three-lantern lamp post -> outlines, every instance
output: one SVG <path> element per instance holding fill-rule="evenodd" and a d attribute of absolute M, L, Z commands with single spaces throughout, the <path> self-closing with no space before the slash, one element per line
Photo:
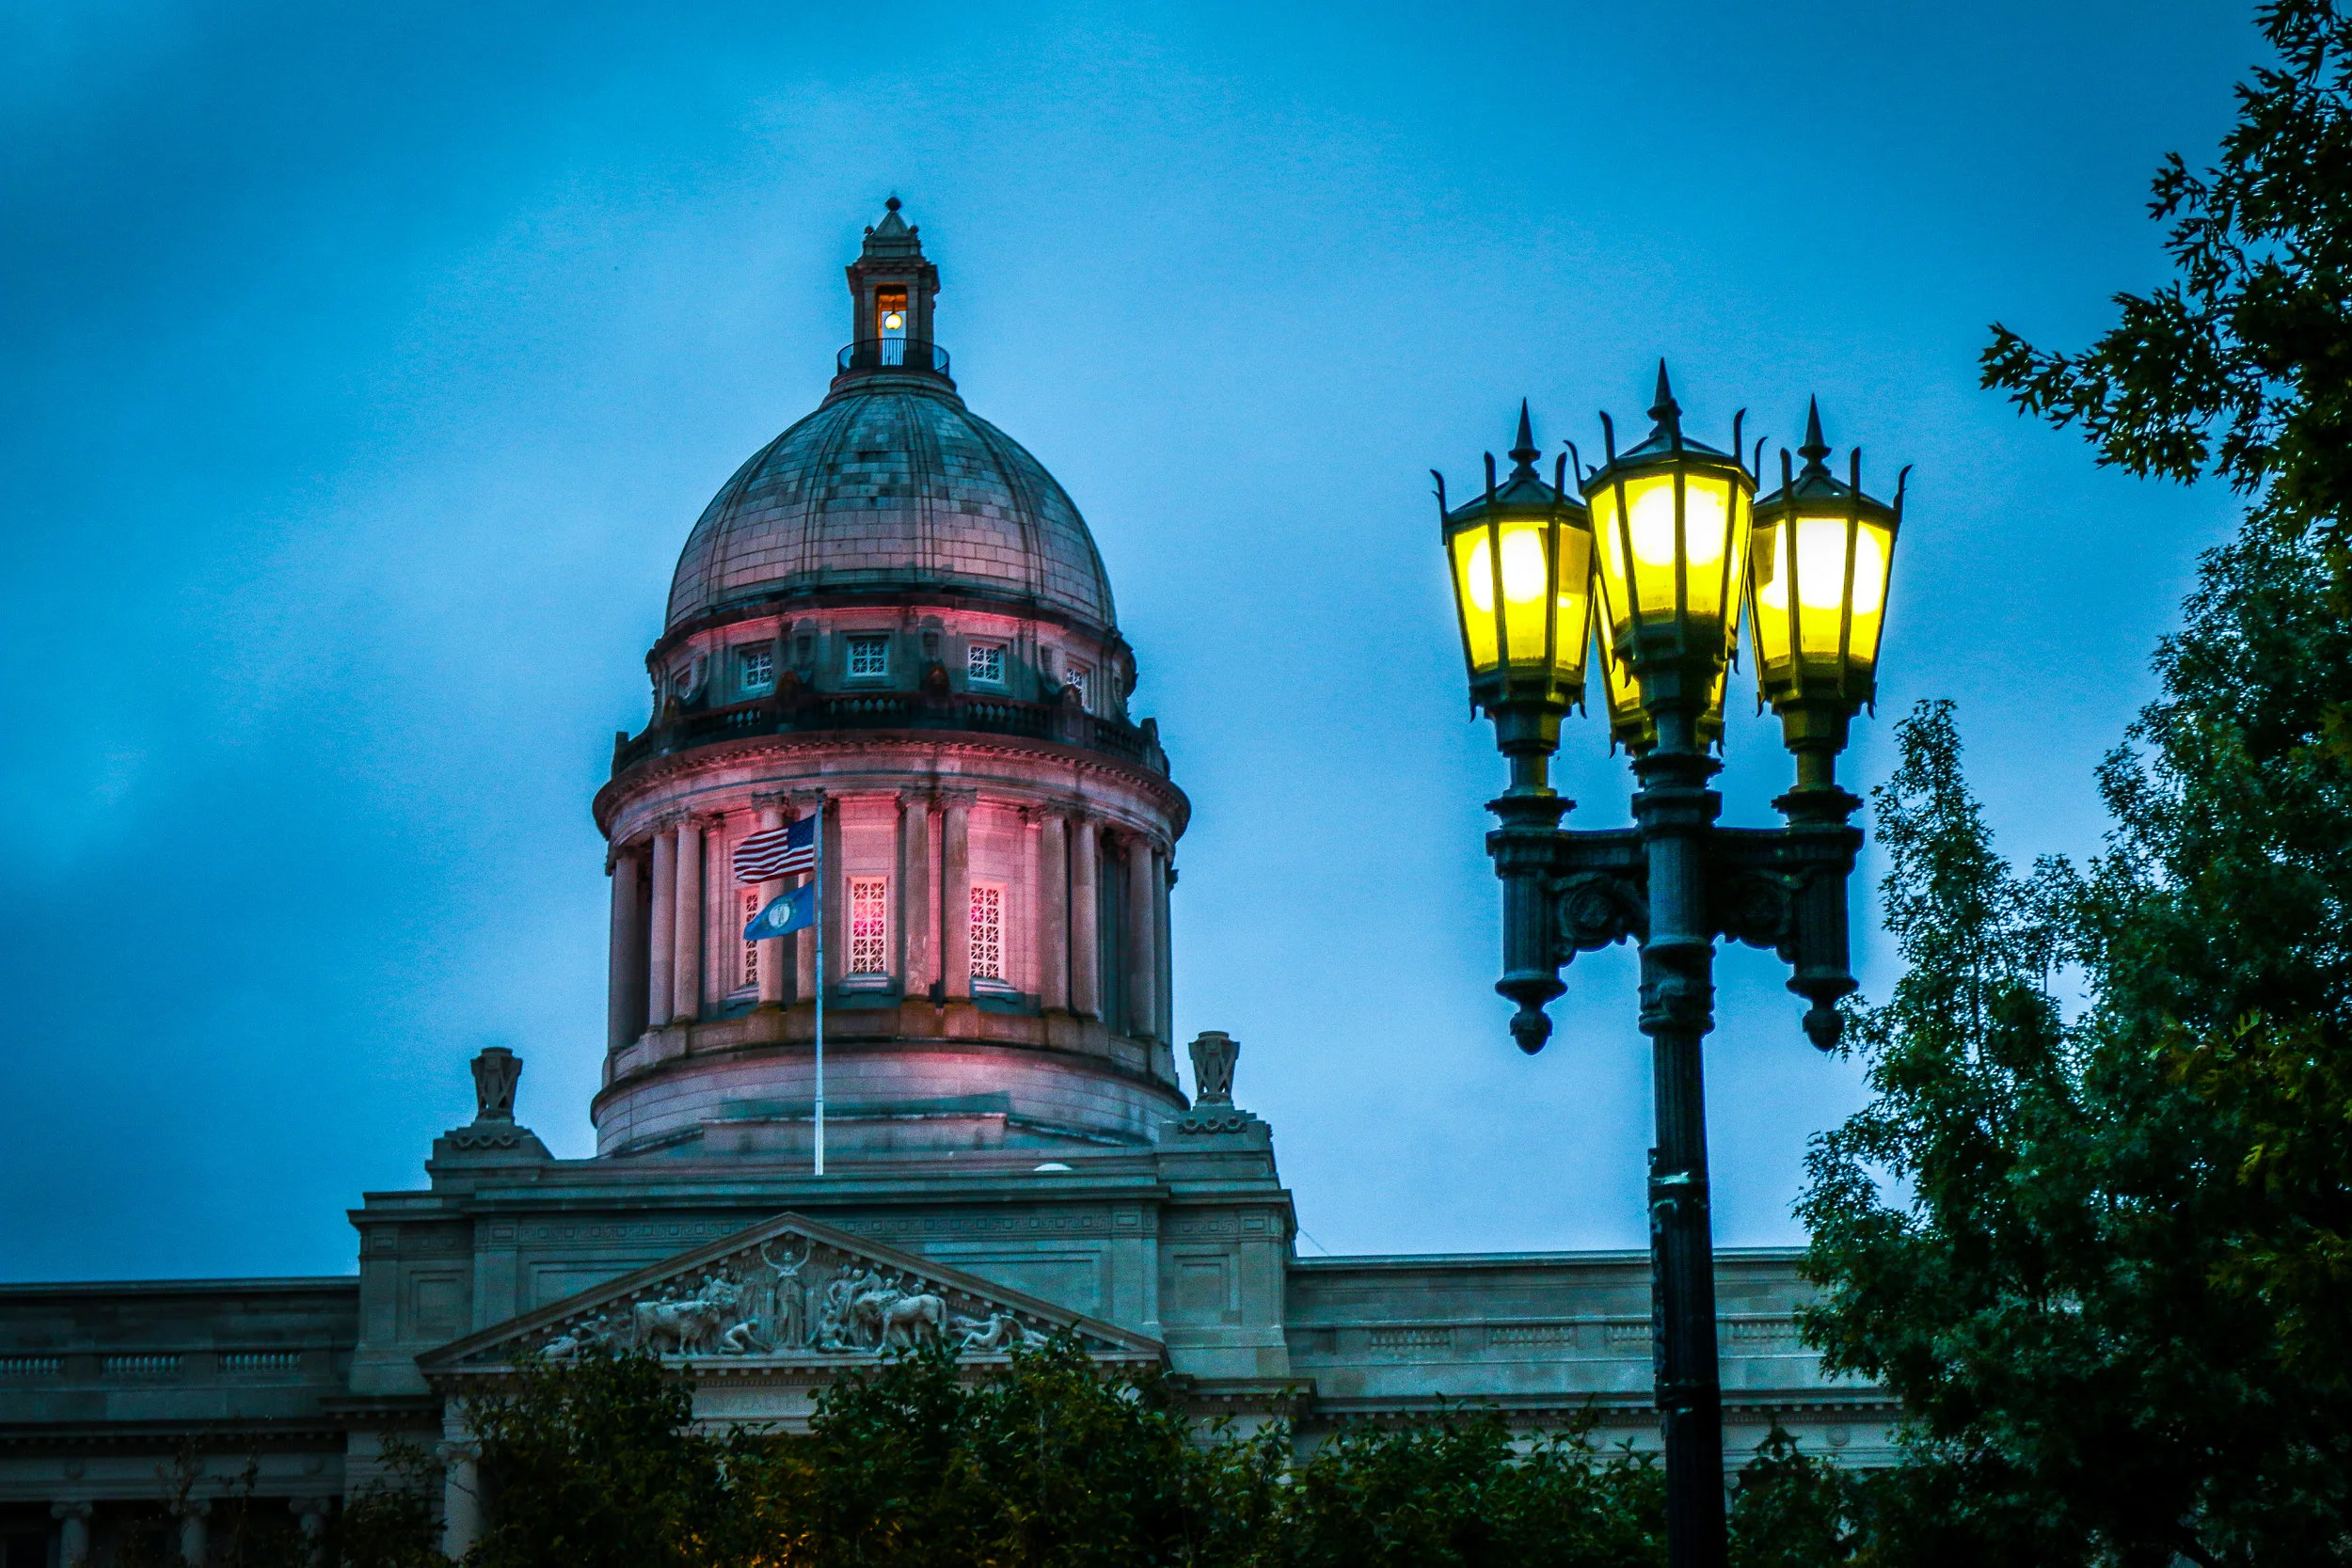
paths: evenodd
<path fill-rule="evenodd" d="M 1518 1005 L 1509 1028 L 1522 1051 L 1539 1052 L 1551 1031 L 1544 1006 L 1564 990 L 1558 972 L 1578 953 L 1633 939 L 1641 950 L 1640 1029 L 1652 1039 L 1656 1135 L 1648 1180 L 1659 1407 L 1667 1473 L 1669 1560 L 1674 1568 L 1720 1568 L 1724 1560 L 1724 1459 L 1705 1133 L 1702 1044 L 1712 1026 L 1712 962 L 1718 936 L 1774 950 L 1793 969 L 1788 987 L 1809 1002 L 1803 1028 L 1825 1051 L 1839 1038 L 1838 1001 L 1850 992 L 1846 889 L 1862 836 L 1849 820 L 1860 802 L 1835 780 L 1853 715 L 1871 701 L 1904 479 L 1889 505 L 1863 493 L 1858 450 L 1843 481 L 1828 469 L 1817 409 L 1810 409 L 1800 469 L 1782 452 L 1780 487 L 1762 498 L 1735 418 L 1728 451 L 1687 436 L 1661 362 L 1649 436 L 1623 452 L 1604 413 L 1604 463 L 1586 472 L 1571 446 L 1543 476 L 1524 404 L 1507 476 L 1487 456 L 1484 492 L 1449 509 L 1442 474 L 1437 491 L 1473 706 L 1488 714 L 1511 772 L 1487 845 L 1503 885 L 1503 974 L 1495 989 Z M 1727 679 L 1744 618 L 1762 705 L 1775 711 L 1796 767 L 1794 786 L 1775 800 L 1783 827 L 1722 828 L 1715 790 Z M 1582 705 L 1592 665 L 1597 664 L 1612 741 L 1632 756 L 1634 828 L 1590 831 L 1559 826 L 1574 803 L 1552 791 L 1548 773 L 1565 716 Z"/>

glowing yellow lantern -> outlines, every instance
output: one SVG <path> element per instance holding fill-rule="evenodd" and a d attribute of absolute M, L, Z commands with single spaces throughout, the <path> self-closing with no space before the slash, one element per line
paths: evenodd
<path fill-rule="evenodd" d="M 1656 731 L 1644 704 L 1640 684 L 1625 662 L 1616 657 L 1610 644 L 1604 623 L 1596 618 L 1593 657 L 1602 670 L 1613 748 L 1621 745 L 1633 753 L 1646 752 L 1656 745 Z M 1719 671 L 1709 702 L 1695 724 L 1695 739 L 1708 748 L 1719 746 L 1724 733 L 1723 714 L 1728 673 L 1727 663 Z"/>
<path fill-rule="evenodd" d="M 1498 485 L 1489 455 L 1486 493 L 1453 510 L 1445 510 L 1442 475 L 1438 479 L 1442 524 L 1473 700 L 1501 721 L 1506 706 L 1532 705 L 1549 713 L 1554 734 L 1558 714 L 1582 698 L 1590 609 L 1592 535 L 1585 508 L 1564 488 L 1565 457 L 1561 458 L 1551 483 L 1537 474 L 1530 419 L 1523 404 L 1511 474 Z"/>
<path fill-rule="evenodd" d="M 1820 742 L 1843 744 L 1846 721 L 1872 701 L 1891 563 L 1902 506 L 1902 479 L 1892 506 L 1871 499 L 1860 488 L 1860 451 L 1851 457 L 1851 480 L 1843 483 L 1829 472 L 1817 405 L 1809 407 L 1804 467 L 1792 475 L 1784 451 L 1782 487 L 1754 507 L 1752 641 L 1757 663 L 1759 697 L 1782 715 L 1792 750 L 1816 729 Z"/>
<path fill-rule="evenodd" d="M 1582 483 L 1594 528 L 1605 640 L 1638 685 L 1639 700 L 1653 725 L 1668 710 L 1687 720 L 1692 744 L 1720 736 L 1724 665 L 1734 645 L 1744 596 L 1754 480 L 1738 457 L 1738 420 L 1730 454 L 1685 436 L 1661 361 L 1650 436 L 1625 453 L 1616 452 L 1611 425 L 1609 459 Z"/>

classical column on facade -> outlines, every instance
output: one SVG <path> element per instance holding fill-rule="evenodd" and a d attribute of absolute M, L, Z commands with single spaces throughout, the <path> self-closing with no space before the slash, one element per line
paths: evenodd
<path fill-rule="evenodd" d="M 931 799 L 928 792 L 908 791 L 898 796 L 899 814 L 899 876 L 895 914 L 898 923 L 902 995 L 909 1001 L 929 1001 L 931 984 L 939 977 L 934 935 L 936 903 L 931 891 Z"/>
<path fill-rule="evenodd" d="M 1169 847 L 1156 846 L 1153 851 L 1154 925 L 1157 941 L 1156 963 L 1157 1037 L 1163 1044 L 1172 1048 L 1174 1037 L 1172 1004 L 1172 942 L 1170 924 L 1170 894 L 1175 878 Z"/>
<path fill-rule="evenodd" d="M 179 1542 L 181 1558 L 185 1564 L 199 1565 L 206 1562 L 209 1549 L 209 1514 L 212 1505 L 208 1499 L 186 1497 L 173 1501 L 170 1511 L 179 1517 Z"/>
<path fill-rule="evenodd" d="M 616 846 L 608 857 L 611 880 L 611 910 L 608 991 L 608 1050 L 619 1051 L 635 1040 L 644 1026 L 644 996 L 648 959 L 645 911 L 640 875 L 641 856 L 633 847 Z"/>
<path fill-rule="evenodd" d="M 676 840 L 675 827 L 667 822 L 657 826 L 650 855 L 650 905 L 648 956 L 648 1028 L 658 1028 L 669 1023 L 674 1012 Z"/>
<path fill-rule="evenodd" d="M 1130 835 L 1126 859 L 1129 917 L 1127 923 L 1127 1032 L 1138 1037 L 1156 1037 L 1158 1014 L 1157 994 L 1158 945 L 1156 931 L 1157 894 L 1155 886 L 1156 851 L 1141 835 Z"/>
<path fill-rule="evenodd" d="M 328 1515 L 331 1508 L 331 1499 L 325 1497 L 303 1497 L 289 1499 L 289 1507 L 295 1515 L 303 1545 L 303 1560 L 310 1568 L 325 1568 Z"/>
<path fill-rule="evenodd" d="M 453 1408 L 445 1418 L 445 1437 L 438 1449 L 444 1469 L 443 1531 L 442 1551 L 447 1557 L 460 1561 L 480 1539 L 484 1523 L 479 1474 L 480 1445 Z"/>
<path fill-rule="evenodd" d="M 1070 1007 L 1073 1012 L 1085 1017 L 1100 1016 L 1098 868 L 1100 853 L 1100 825 L 1094 818 L 1073 814 L 1070 820 L 1071 842 L 1070 905 Z"/>
<path fill-rule="evenodd" d="M 843 841 L 843 796 L 829 795 L 819 807 L 822 815 L 818 830 L 823 845 L 822 859 L 827 883 L 820 895 L 820 912 L 828 968 L 836 984 L 850 970 L 850 957 L 849 938 L 848 881 Z"/>
<path fill-rule="evenodd" d="M 757 997 L 760 1007 L 781 1007 L 786 994 L 784 969 L 786 958 L 784 938 L 771 938 L 757 943 Z M 758 829 L 764 832 L 785 826 L 785 798 L 774 795 L 755 796 Z M 762 909 L 787 890 L 787 879 L 769 879 L 758 885 L 758 902 Z M 784 668 L 779 652 L 774 667 L 780 675 Z"/>
<path fill-rule="evenodd" d="M 1036 814 L 1039 833 L 1036 941 L 1038 957 L 1040 1006 L 1042 1011 L 1068 1011 L 1070 1005 L 1069 839 L 1067 819 L 1057 811 L 1048 810 Z"/>
<path fill-rule="evenodd" d="M 53 1502 L 50 1512 L 52 1518 L 58 1522 L 58 1562 L 61 1568 L 87 1568 L 90 1558 L 90 1524 L 95 1506 L 88 1500 L 74 1499 Z"/>
<path fill-rule="evenodd" d="M 970 904 L 971 893 L 969 826 L 971 810 L 977 802 L 977 791 L 959 789 L 942 791 L 943 812 L 942 895 L 946 927 L 942 968 L 946 999 L 951 1003 L 968 1001 L 971 996 Z"/>
<path fill-rule="evenodd" d="M 804 929 L 793 937 L 796 978 L 795 1003 L 813 1003 L 817 993 L 816 954 L 816 931 Z M 787 821 L 796 822 L 818 811 L 826 797 L 817 790 L 797 789 L 790 792 Z M 812 872 L 793 877 L 787 885 L 795 887 L 806 884 L 815 876 Z M 837 961 L 828 944 L 828 967 L 834 967 Z M 830 878 L 835 868 L 829 856 L 826 869 Z M 828 843 L 825 847 L 829 852 L 833 847 Z"/>
<path fill-rule="evenodd" d="M 675 1022 L 690 1023 L 698 1020 L 702 1009 L 704 976 L 704 818 L 691 816 L 680 819 L 675 831 L 675 911 L 673 925 L 673 981 L 671 1014 Z"/>

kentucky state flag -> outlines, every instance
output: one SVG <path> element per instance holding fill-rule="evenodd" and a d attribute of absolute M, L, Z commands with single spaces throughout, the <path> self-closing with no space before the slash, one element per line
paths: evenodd
<path fill-rule="evenodd" d="M 812 882 L 774 898 L 746 924 L 742 940 L 753 942 L 781 937 L 814 925 L 816 887 Z"/>

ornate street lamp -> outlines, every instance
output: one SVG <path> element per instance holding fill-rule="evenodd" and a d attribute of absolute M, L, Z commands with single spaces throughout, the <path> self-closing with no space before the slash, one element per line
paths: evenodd
<path fill-rule="evenodd" d="M 1807 466 L 1759 501 L 1735 418 L 1728 451 L 1687 436 L 1661 363 L 1648 437 L 1622 453 L 1604 413 L 1605 463 L 1581 481 L 1591 532 L 1565 492 L 1565 467 L 1540 481 L 1524 405 L 1511 482 L 1498 488 L 1489 456 L 1486 498 L 1450 512 L 1438 499 L 1475 705 L 1488 712 L 1512 771 L 1487 844 L 1504 888 L 1504 973 L 1495 988 L 1518 1005 L 1509 1027 L 1523 1051 L 1540 1051 L 1551 1028 L 1543 1007 L 1563 990 L 1558 972 L 1577 952 L 1638 939 L 1642 968 L 1640 1027 L 1653 1040 L 1656 1131 L 1649 1182 L 1659 1404 L 1667 1462 L 1669 1561 L 1677 1568 L 1721 1568 L 1724 1551 L 1723 1462 L 1701 1049 L 1712 1023 L 1712 961 L 1718 936 L 1773 949 L 1794 969 L 1788 987 L 1812 1002 L 1804 1027 L 1824 1050 L 1837 1042 L 1836 1001 L 1851 991 L 1845 892 L 1862 836 L 1848 821 L 1860 801 L 1834 782 L 1851 717 L 1871 698 L 1900 498 L 1890 507 L 1862 494 L 1858 454 L 1846 483 L 1828 473 L 1816 414 L 1801 451 Z M 1548 785 L 1562 715 L 1581 695 L 1584 604 L 1571 605 L 1566 570 L 1588 558 L 1601 612 L 1594 626 L 1613 742 L 1629 751 L 1637 782 L 1632 830 L 1570 831 L 1558 825 L 1572 805 Z M 1778 713 L 1799 773 L 1777 829 L 1723 829 L 1714 789 L 1726 681 L 1743 609 L 1749 611 L 1761 695 Z M 1516 600 L 1503 540 L 1513 528 L 1543 547 L 1521 544 Z"/>

